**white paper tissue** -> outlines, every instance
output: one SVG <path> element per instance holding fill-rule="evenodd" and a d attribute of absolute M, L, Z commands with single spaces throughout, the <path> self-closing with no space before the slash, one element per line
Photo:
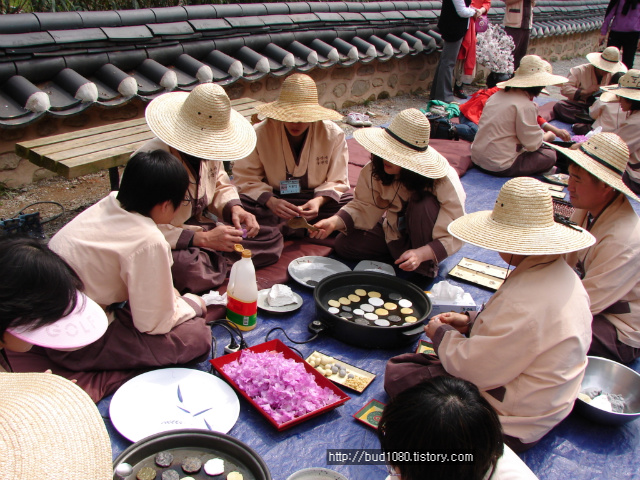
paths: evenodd
<path fill-rule="evenodd" d="M 433 286 L 430 292 L 427 293 L 432 303 L 432 309 L 430 316 L 438 315 L 440 313 L 452 311 L 462 313 L 468 311 L 476 311 L 477 307 L 473 299 L 470 294 L 464 291 L 461 287 L 450 284 L 448 281 L 441 281 Z"/>

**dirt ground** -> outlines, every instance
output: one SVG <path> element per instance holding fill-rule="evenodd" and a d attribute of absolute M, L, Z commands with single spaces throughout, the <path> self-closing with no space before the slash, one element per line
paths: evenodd
<path fill-rule="evenodd" d="M 0 218 L 11 218 L 23 209 L 36 202 L 56 202 L 64 207 L 64 214 L 44 224 L 45 233 L 49 238 L 78 214 L 108 194 L 110 190 L 108 170 L 68 180 L 62 177 L 53 177 L 15 189 L 7 189 L 0 191 Z M 425 108 L 428 100 L 426 94 L 401 96 L 370 103 L 366 105 L 354 106 L 351 110 L 342 112 L 346 115 L 351 112 L 369 113 L 373 125 L 380 125 L 390 122 L 391 118 L 400 111 L 407 108 Z M 40 204 L 27 208 L 24 213 L 39 211 L 41 219 L 45 221 L 61 213 L 61 206 L 52 204 Z M 339 123 L 343 128 L 347 136 L 351 135 L 356 127 L 343 123 Z"/>

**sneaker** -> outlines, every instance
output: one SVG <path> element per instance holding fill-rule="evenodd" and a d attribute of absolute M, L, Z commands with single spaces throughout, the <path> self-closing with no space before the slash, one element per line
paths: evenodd
<path fill-rule="evenodd" d="M 347 114 L 346 122 L 347 124 L 358 127 L 368 127 L 372 126 L 372 123 L 367 115 L 354 112 Z"/>
<path fill-rule="evenodd" d="M 462 99 L 466 99 L 469 97 L 468 96 L 464 91 L 462 86 L 455 85 L 454 87 L 454 91 L 453 92 L 455 97 Z"/>

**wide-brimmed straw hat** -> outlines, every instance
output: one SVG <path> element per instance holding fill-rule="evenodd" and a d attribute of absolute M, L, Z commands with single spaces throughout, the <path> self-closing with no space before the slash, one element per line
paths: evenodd
<path fill-rule="evenodd" d="M 627 144 L 615 133 L 606 132 L 593 135 L 576 149 L 563 148 L 548 142 L 548 145 L 564 154 L 581 167 L 608 185 L 639 202 L 640 200 L 623 182 L 622 176 L 626 168 L 629 157 L 629 150 Z"/>
<path fill-rule="evenodd" d="M 113 478 L 112 455 L 109 436 L 97 407 L 83 390 L 71 382 L 56 375 L 45 373 L 4 373 L 0 374 L 0 471 L 4 479 L 21 480 L 34 479 L 63 480 L 76 479 L 109 480 Z"/>
<path fill-rule="evenodd" d="M 284 80 L 279 96 L 278 100 L 255 107 L 262 116 L 285 122 L 314 122 L 324 120 L 339 120 L 343 118 L 343 115 L 333 110 L 320 106 L 318 102 L 318 96 L 316 84 L 312 78 L 307 75 L 301 74 L 293 74 Z"/>
<path fill-rule="evenodd" d="M 614 100 L 617 95 L 623 97 L 640 102 L 640 70 L 631 69 L 621 77 L 617 85 L 604 86 L 600 88 L 605 91 L 601 96 L 601 101 L 606 102 Z"/>
<path fill-rule="evenodd" d="M 552 198 L 547 187 L 534 178 L 519 177 L 510 180 L 504 184 L 499 193 L 492 211 L 480 211 L 464 215 L 449 224 L 448 231 L 454 236 L 468 243 L 499 252 L 521 255 L 537 255 L 560 254 L 583 249 L 595 243 L 595 238 L 588 232 L 577 226 L 568 226 L 555 222 Z"/>
<path fill-rule="evenodd" d="M 527 55 L 522 58 L 519 68 L 514 72 L 514 77 L 506 81 L 497 84 L 498 88 L 513 87 L 523 88 L 536 87 L 543 87 L 565 83 L 569 80 L 563 76 L 551 74 L 552 70 L 550 63 L 536 55 Z"/>
<path fill-rule="evenodd" d="M 71 349 L 85 346 L 98 340 L 105 332 L 108 326 L 108 319 L 103 309 L 95 302 L 82 293 L 78 291 L 76 306 L 74 310 L 66 316 L 51 324 L 34 329 L 29 326 L 9 327 L 7 332 L 18 338 L 31 344 L 43 347 L 57 349 Z"/>
<path fill-rule="evenodd" d="M 627 67 L 621 60 L 621 55 L 619 49 L 613 46 L 609 46 L 602 52 L 593 52 L 586 55 L 587 60 L 596 67 L 610 73 L 623 72 L 627 72 Z"/>
<path fill-rule="evenodd" d="M 164 94 L 154 99 L 146 108 L 145 117 L 151 131 L 166 144 L 182 152 L 195 157 L 208 160 L 226 160 L 231 161 L 245 158 L 255 149 L 256 135 L 251 123 L 231 107 L 229 98 L 223 88 L 213 83 L 206 83 L 197 86 L 190 92 L 174 92 Z"/>
<path fill-rule="evenodd" d="M 430 129 L 429 121 L 423 113 L 416 109 L 406 109 L 397 114 L 393 119 L 389 127 L 385 128 L 374 127 L 361 129 L 354 132 L 354 139 L 370 152 L 393 164 L 412 171 L 429 178 L 436 179 L 446 176 L 450 167 L 447 159 L 429 145 Z"/>

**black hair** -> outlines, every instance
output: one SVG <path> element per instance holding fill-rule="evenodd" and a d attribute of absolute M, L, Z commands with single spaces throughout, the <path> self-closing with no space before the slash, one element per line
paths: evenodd
<path fill-rule="evenodd" d="M 617 72 L 612 74 L 610 84 L 618 84 L 620 79 L 625 73 L 626 72 Z"/>
<path fill-rule="evenodd" d="M 397 179 L 394 175 L 387 174 L 384 170 L 384 159 L 372 153 L 371 157 L 372 167 L 372 173 L 373 177 L 379 180 L 383 185 L 388 186 L 392 184 L 396 180 L 400 183 L 415 196 L 417 200 L 421 199 L 427 193 L 433 191 L 434 179 L 429 178 L 407 169 L 402 168 Z"/>
<path fill-rule="evenodd" d="M 447 480 L 451 479 L 482 480 L 488 471 L 493 471 L 504 450 L 502 428 L 497 414 L 473 383 L 454 377 L 440 376 L 419 384 L 400 393 L 385 406 L 379 424 L 377 432 L 383 452 L 452 453 L 473 454 L 473 462 L 389 462 L 403 480 Z"/>
<path fill-rule="evenodd" d="M 627 98 L 631 103 L 630 102 L 630 106 L 629 110 L 632 111 L 636 111 L 640 110 L 640 101 L 638 100 L 629 99 Z"/>
<path fill-rule="evenodd" d="M 524 91 L 528 93 L 533 97 L 536 97 L 540 95 L 542 91 L 545 87 L 543 86 L 536 86 L 534 87 L 505 87 L 505 92 L 507 92 L 511 90 L 511 89 L 515 89 Z"/>
<path fill-rule="evenodd" d="M 76 307 L 77 291 L 83 289 L 83 283 L 73 269 L 60 257 L 41 242 L 32 238 L 16 236 L 0 237 L 0 339 L 2 339 L 7 328 L 27 326 L 37 328 L 51 324 L 70 313 Z"/>
<path fill-rule="evenodd" d="M 161 150 L 156 150 L 149 152 L 139 152 L 130 159 L 124 171 L 123 176 L 117 198 L 125 210 L 138 213 L 148 217 L 154 206 L 171 200 L 174 208 L 178 208 L 184 199 L 189 183 L 187 170 L 177 158 L 167 151 Z"/>

